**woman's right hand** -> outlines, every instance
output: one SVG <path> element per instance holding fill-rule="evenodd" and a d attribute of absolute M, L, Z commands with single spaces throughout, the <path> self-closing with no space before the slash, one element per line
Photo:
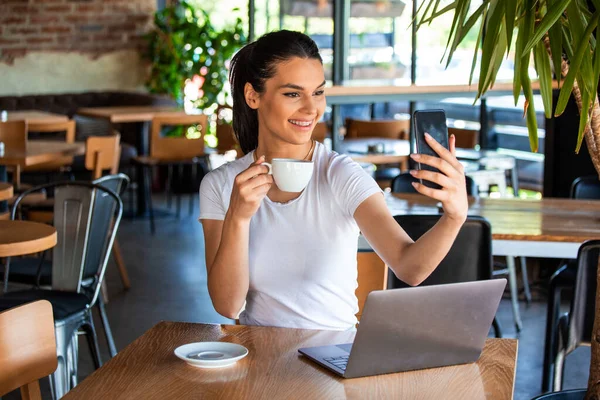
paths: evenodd
<path fill-rule="evenodd" d="M 231 195 L 228 213 L 233 217 L 240 220 L 249 222 L 252 217 L 257 211 L 263 199 L 267 194 L 273 183 L 273 179 L 272 175 L 268 174 L 269 170 L 267 166 L 261 165 L 265 160 L 263 155 L 257 161 L 252 164 L 245 170 L 236 176 Z"/>

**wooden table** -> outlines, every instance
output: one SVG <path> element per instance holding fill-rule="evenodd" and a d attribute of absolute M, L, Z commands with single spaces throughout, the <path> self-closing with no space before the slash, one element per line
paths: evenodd
<path fill-rule="evenodd" d="M 4 182 L 0 182 L 0 201 L 4 201 L 10 199 L 13 195 L 13 187 L 11 184 Z"/>
<path fill-rule="evenodd" d="M 0 155 L 0 165 L 9 165 L 14 166 L 18 165 L 22 167 L 49 162 L 60 157 L 81 155 L 85 153 L 85 143 L 82 142 L 68 143 L 60 141 L 38 140 L 31 140 L 27 142 L 27 147 L 25 152 L 5 151 L 3 155 Z"/>
<path fill-rule="evenodd" d="M 50 124 L 64 122 L 69 120 L 68 116 L 49 112 L 34 110 L 21 110 L 19 111 L 7 111 L 7 120 L 10 121 L 20 120 L 24 120 L 28 122 L 33 122 L 45 124 Z"/>
<path fill-rule="evenodd" d="M 27 221 L 13 220 L 4 221 L 0 220 L 0 257 L 9 257 L 34 253 L 46 250 L 55 246 L 57 242 L 57 234 L 56 229 L 52 226 L 40 223 Z"/>
<path fill-rule="evenodd" d="M 161 322 L 148 331 L 68 393 L 63 399 L 185 399 L 189 398 L 250 399 L 367 399 L 383 398 L 396 399 L 430 398 L 457 399 L 511 399 L 514 387 L 517 353 L 517 339 L 488 339 L 478 362 L 472 364 L 353 379 L 343 379 L 307 360 L 296 351 L 301 347 L 351 342 L 355 333 L 260 327 Z M 175 348 L 186 343 L 199 341 L 222 341 L 240 344 L 249 349 L 249 355 L 232 366 L 219 369 L 201 369 L 189 366 L 172 354 Z"/>

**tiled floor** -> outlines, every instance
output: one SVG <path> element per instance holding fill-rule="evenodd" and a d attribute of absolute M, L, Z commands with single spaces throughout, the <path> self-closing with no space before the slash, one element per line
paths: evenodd
<path fill-rule="evenodd" d="M 149 234 L 148 222 L 143 220 L 124 220 L 120 228 L 119 239 L 132 284 L 131 290 L 123 291 L 115 265 L 110 264 L 107 274 L 110 301 L 107 308 L 117 347 L 122 349 L 159 321 L 166 320 L 217 323 L 226 323 L 230 321 L 215 313 L 207 293 L 202 228 L 193 216 L 184 215 L 180 220 L 170 217 L 164 217 L 157 220 L 157 233 L 154 237 Z M 515 399 L 529 399 L 540 393 L 545 317 L 545 303 L 537 302 L 528 307 L 521 303 L 524 328 L 519 337 L 519 350 L 515 394 Z M 567 358 L 565 389 L 586 387 L 590 356 L 589 348 L 584 347 L 579 349 Z M 505 337 L 516 337 L 509 300 L 505 299 L 501 304 L 498 316 L 503 328 Z M 81 339 L 80 366 L 80 380 L 93 371 L 85 340 Z M 109 358 L 102 335 L 99 331 L 104 360 Z M 8 395 L 5 399 L 15 398 Z"/>

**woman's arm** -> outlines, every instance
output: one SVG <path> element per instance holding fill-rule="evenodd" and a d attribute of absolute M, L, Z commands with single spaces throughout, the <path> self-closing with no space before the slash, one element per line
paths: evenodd
<path fill-rule="evenodd" d="M 362 233 L 381 258 L 394 272 L 398 278 L 410 285 L 418 285 L 430 275 L 448 253 L 462 225 L 466 219 L 468 205 L 463 167 L 455 157 L 455 136 L 450 136 L 450 151 L 446 150 L 430 136 L 426 135 L 429 144 L 439 154 L 440 158 L 421 155 L 411 155 L 418 161 L 438 168 L 442 173 L 421 170 L 411 173 L 417 178 L 422 178 L 440 184 L 443 189 L 432 189 L 417 183 L 415 187 L 417 191 L 442 202 L 444 213 L 437 224 L 414 243 L 411 239 L 391 215 L 382 195 L 377 194 L 370 196 L 356 210 L 354 216 Z"/>
<path fill-rule="evenodd" d="M 267 174 L 268 170 L 265 166 L 259 166 L 265 160 L 261 158 L 236 177 L 233 188 L 229 208 L 223 221 L 206 219 L 202 220 L 205 242 L 205 249 L 208 280 L 208 289 L 213 305 L 218 313 L 229 318 L 236 318 L 244 303 L 248 291 L 249 283 L 248 253 L 250 220 L 257 210 L 272 184 L 272 176 Z"/>

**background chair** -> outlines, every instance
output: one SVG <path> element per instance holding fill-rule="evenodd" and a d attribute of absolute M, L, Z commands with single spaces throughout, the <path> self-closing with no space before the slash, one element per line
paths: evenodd
<path fill-rule="evenodd" d="M 560 313 L 560 305 L 565 292 L 572 290 L 575 284 L 576 278 L 578 272 L 579 260 L 565 263 L 551 276 L 549 284 L 545 338 L 544 355 L 542 378 L 542 392 L 547 392 L 552 390 L 552 372 L 555 355 L 554 349 L 556 345 L 557 332 Z M 571 187 L 571 198 L 577 199 L 596 200 L 600 200 L 600 179 L 596 176 L 588 176 L 575 179 Z"/>
<path fill-rule="evenodd" d="M 455 128 L 448 127 L 448 134 L 450 135 L 454 134 L 456 139 L 456 148 L 462 148 L 471 149 L 475 148 L 478 143 L 479 130 Z"/>
<path fill-rule="evenodd" d="M 346 119 L 346 138 L 365 138 L 370 137 L 379 138 L 400 139 L 407 140 L 410 128 L 410 120 L 364 120 Z"/>
<path fill-rule="evenodd" d="M 0 141 L 4 143 L 5 153 L 14 152 L 24 153 L 26 151 L 27 141 L 27 125 L 26 121 L 6 121 L 4 122 L 0 122 Z M 21 186 L 21 165 L 17 165 L 10 168 L 12 175 L 12 179 L 15 191 L 19 191 Z"/>
<path fill-rule="evenodd" d="M 44 185 L 33 188 L 20 195 L 13 208 L 12 217 L 15 218 L 22 199 L 34 191 L 52 188 L 55 194 L 54 217 L 59 243 L 53 250 L 51 290 L 35 289 L 12 291 L 0 296 L 0 310 L 6 310 L 32 301 L 45 299 L 51 303 L 53 308 L 58 360 L 58 367 L 52 378 L 54 397 L 59 398 L 77 383 L 77 333 L 80 329 L 85 333 L 96 369 L 101 366 L 100 354 L 91 311 L 97 300 L 112 245 L 121 219 L 123 208 L 121 201 L 117 194 L 103 186 L 86 182 L 63 182 Z M 4 278 L 6 287 L 9 277 L 10 259 L 7 259 Z"/>
<path fill-rule="evenodd" d="M 392 180 L 391 187 L 393 193 L 418 193 L 412 184 L 413 182 L 418 183 L 419 181 L 418 179 L 413 177 L 410 173 L 406 172 L 407 173 L 402 173 L 397 176 Z M 465 176 L 467 193 L 470 196 L 478 196 L 478 191 L 477 186 L 473 180 L 473 179 L 468 176 Z"/>
<path fill-rule="evenodd" d="M 74 120 L 69 120 L 64 122 L 48 124 L 48 123 L 31 122 L 27 123 L 28 139 L 34 139 L 36 138 L 48 140 L 61 140 L 67 143 L 74 143 L 76 127 Z M 65 156 L 47 163 L 24 167 L 22 172 L 26 173 L 31 172 L 35 172 L 47 174 L 56 173 L 70 173 L 70 168 L 73 163 L 74 156 Z"/>
<path fill-rule="evenodd" d="M 375 252 L 371 251 L 366 252 L 358 252 L 357 255 L 358 277 L 357 278 L 358 286 L 355 293 L 358 300 L 359 311 L 356 315 L 359 321 L 360 320 L 367 297 L 370 292 L 374 290 L 383 290 L 387 288 L 388 274 L 388 268 Z"/>
<path fill-rule="evenodd" d="M 23 400 L 36 399 L 41 399 L 40 387 L 38 380 L 49 375 L 57 369 L 57 357 L 52 306 L 48 301 L 42 300 L 19 306 L 0 313 L 0 359 L 2 363 L 0 370 L 0 397 L 20 387 L 21 396 Z"/>
<path fill-rule="evenodd" d="M 168 166 L 167 191 L 171 190 L 173 179 L 173 166 L 178 165 L 179 186 L 182 184 L 181 179 L 183 172 L 183 165 L 192 165 L 192 182 L 196 183 L 198 174 L 198 164 L 207 162 L 207 156 L 204 149 L 204 136 L 208 121 L 207 115 L 202 114 L 173 117 L 167 116 L 155 117 L 152 122 L 150 149 L 150 155 L 136 157 L 135 161 L 142 167 L 145 178 L 146 196 L 150 217 L 150 227 L 153 235 L 155 231 L 154 218 L 151 195 L 151 178 L 150 171 L 152 167 L 163 165 Z M 164 127 L 177 127 L 182 135 L 163 137 L 161 133 Z M 189 126 L 195 126 L 198 134 L 194 137 L 186 135 Z M 190 213 L 193 212 L 193 205 L 197 190 L 190 197 Z M 177 196 L 177 215 L 180 216 L 180 197 Z"/>
<path fill-rule="evenodd" d="M 552 346 L 550 354 L 550 363 L 547 368 L 544 364 L 544 382 L 554 391 L 562 391 L 562 385 L 565 359 L 567 355 L 583 344 L 590 344 L 593 329 L 597 283 L 598 260 L 600 255 L 600 240 L 595 240 L 584 242 L 578 250 L 577 267 L 573 297 L 569 313 L 563 314 L 550 331 L 550 342 Z"/>
<path fill-rule="evenodd" d="M 439 265 L 421 285 L 433 285 L 455 283 L 491 279 L 492 275 L 492 240 L 491 227 L 485 218 L 474 216 L 469 216 L 461 228 L 457 237 L 449 252 Z M 398 215 L 393 217 L 413 240 L 417 240 L 437 223 L 442 215 Z M 410 286 L 400 280 L 393 274 L 389 274 L 388 288 L 401 288 Z M 501 329 L 496 317 L 493 324 L 496 336 L 501 338 Z"/>

